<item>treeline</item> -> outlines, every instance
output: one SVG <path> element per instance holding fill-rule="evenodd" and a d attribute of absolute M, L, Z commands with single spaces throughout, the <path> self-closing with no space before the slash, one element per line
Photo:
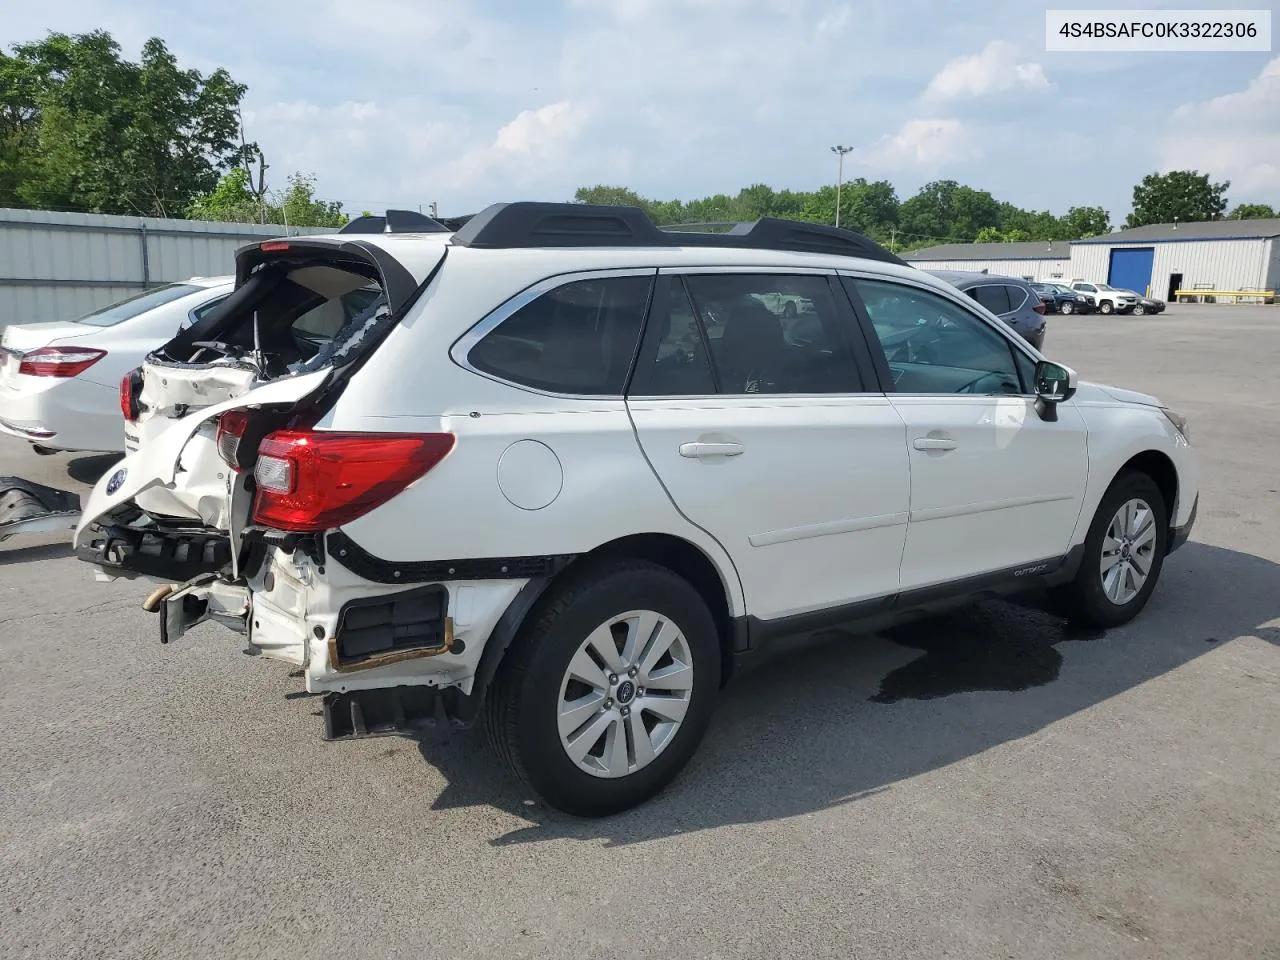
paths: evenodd
<path fill-rule="evenodd" d="M 340 204 L 315 200 L 315 177 L 295 172 L 275 189 L 266 182 L 267 163 L 257 144 L 244 140 L 239 108 L 246 89 L 221 68 L 207 75 L 180 67 L 161 39 L 148 39 L 136 63 L 123 58 L 118 43 L 104 30 L 74 36 L 53 32 L 40 41 L 12 45 L 10 54 L 0 52 L 0 206 L 111 214 L 267 222 L 286 220 L 290 225 L 339 226 L 347 221 Z"/>
<path fill-rule="evenodd" d="M 944 179 L 928 183 L 910 198 L 900 201 L 892 184 L 884 180 L 870 181 L 860 178 L 841 185 L 839 224 L 860 231 L 894 250 L 906 250 L 952 242 L 998 242 L 1082 239 L 1111 232 L 1110 213 L 1099 206 L 1075 206 L 1059 217 L 1048 211 L 1026 210 L 994 198 L 991 193 Z M 825 186 L 813 191 L 775 190 L 764 184 L 753 184 L 734 195 L 722 194 L 691 201 L 647 199 L 626 187 L 601 185 L 579 188 L 574 195 L 577 202 L 627 204 L 641 207 L 660 225 L 749 221 L 768 216 L 835 224 L 837 187 Z M 1150 175 L 1134 188 L 1134 208 L 1124 224 L 1130 227 L 1153 223 L 1218 219 L 1224 215 L 1228 182 L 1211 183 L 1208 176 L 1193 170 Z M 1277 216 L 1267 204 L 1239 204 L 1228 216 L 1246 219 Z"/>

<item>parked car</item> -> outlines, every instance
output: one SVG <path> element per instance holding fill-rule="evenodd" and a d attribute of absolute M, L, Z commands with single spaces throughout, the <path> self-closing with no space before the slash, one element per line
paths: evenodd
<path fill-rule="evenodd" d="M 1031 284 L 1021 279 L 975 272 L 951 271 L 928 271 L 935 276 L 953 285 L 989 310 L 1037 350 L 1043 346 L 1046 329 L 1045 315 L 1047 308 Z"/>
<path fill-rule="evenodd" d="M 119 399 L 121 377 L 141 364 L 145 355 L 171 338 L 182 327 L 198 320 L 233 291 L 234 276 L 192 279 L 156 287 L 99 309 L 73 321 L 7 325 L 0 334 L 0 432 L 29 441 L 38 452 L 70 451 L 123 452 L 126 448 Z"/>
<path fill-rule="evenodd" d="M 1124 291 L 1131 294 L 1137 299 L 1132 311 L 1133 315 L 1138 316 L 1163 312 L 1166 307 L 1165 301 L 1159 299 L 1146 297 L 1130 290 Z"/>
<path fill-rule="evenodd" d="M 1072 289 L 1092 299 L 1098 312 L 1108 315 L 1114 313 L 1126 314 L 1134 310 L 1138 297 L 1130 291 L 1114 288 L 1104 283 L 1093 283 L 1077 280 L 1071 283 Z"/>
<path fill-rule="evenodd" d="M 1199 475 L 1184 419 L 1147 395 L 1077 381 L 1074 371 L 1048 360 L 970 297 L 848 230 L 765 219 L 728 236 L 662 232 L 638 208 L 515 202 L 487 208 L 455 233 L 306 236 L 241 249 L 233 300 L 151 353 L 121 399 L 141 441 L 91 492 L 75 536 L 75 553 L 109 577 L 149 578 L 161 586 L 144 601 L 169 645 L 205 619 L 230 627 L 250 650 L 297 665 L 309 693 L 322 694 L 326 737 L 336 740 L 482 721 L 499 756 L 551 805 L 577 815 L 604 815 L 638 804 L 670 783 L 696 750 L 722 685 L 774 640 L 838 625 L 874 626 L 973 597 L 1045 586 L 1072 622 L 1104 627 L 1127 623 L 1147 604 L 1167 554 L 1187 539 L 1197 512 Z M 302 290 L 337 299 L 373 283 L 380 296 L 323 343 L 296 334 Z M 766 305 L 811 303 L 793 324 Z"/>
<path fill-rule="evenodd" d="M 1093 302 L 1083 294 L 1077 292 L 1063 284 L 1037 281 L 1030 284 L 1044 303 L 1048 312 L 1068 315 L 1076 313 L 1087 313 L 1093 311 Z"/>

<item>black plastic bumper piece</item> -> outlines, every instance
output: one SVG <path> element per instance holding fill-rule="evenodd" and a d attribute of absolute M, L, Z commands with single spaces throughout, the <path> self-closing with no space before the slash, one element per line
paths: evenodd
<path fill-rule="evenodd" d="M 327 535 L 328 555 L 358 576 L 377 583 L 396 584 L 469 580 L 523 579 L 554 576 L 575 559 L 576 555 L 561 555 L 479 558 L 413 562 L 390 561 L 377 557 L 362 548 L 343 532 L 337 531 Z"/>
<path fill-rule="evenodd" d="M 19 524 L 49 516 L 69 516 L 81 513 L 81 503 L 78 494 L 46 486 L 13 476 L 0 476 L 0 536 L 4 535 L 6 530 L 20 531 Z"/>
<path fill-rule="evenodd" d="M 456 690 L 442 692 L 438 688 L 417 686 L 398 687 L 325 694 L 324 702 L 325 739 L 330 741 L 358 739 L 382 736 L 413 734 L 443 727 L 453 727 L 463 725 L 454 720 L 456 713 L 446 701 Z"/>
<path fill-rule="evenodd" d="M 1171 553 L 1186 543 L 1190 537 L 1196 519 L 1198 508 L 1198 494 L 1193 504 L 1192 511 L 1186 523 L 1179 527 L 1172 527 L 1167 554 Z"/>
<path fill-rule="evenodd" d="M 225 535 L 193 531 L 142 529 L 119 526 L 107 526 L 95 531 L 91 542 L 75 550 L 78 558 L 107 570 L 149 576 L 181 583 L 203 574 L 217 572 L 231 563 L 230 539 Z"/>

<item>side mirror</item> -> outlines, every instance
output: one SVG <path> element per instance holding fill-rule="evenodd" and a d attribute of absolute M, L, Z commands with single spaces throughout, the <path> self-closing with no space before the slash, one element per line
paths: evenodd
<path fill-rule="evenodd" d="M 1057 422 L 1057 405 L 1069 399 L 1075 394 L 1077 387 L 1077 378 L 1075 372 L 1066 366 L 1042 359 L 1036 365 L 1034 375 L 1034 390 L 1036 398 L 1036 410 L 1041 419 L 1047 422 Z"/>

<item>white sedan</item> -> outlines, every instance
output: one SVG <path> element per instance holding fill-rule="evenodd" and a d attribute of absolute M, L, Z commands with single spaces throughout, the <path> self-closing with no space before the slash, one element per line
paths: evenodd
<path fill-rule="evenodd" d="M 71 322 L 60 321 L 6 326 L 0 336 L 0 432 L 29 441 L 41 454 L 56 451 L 123 452 L 126 448 L 120 401 L 120 384 L 125 375 L 141 365 L 146 355 L 172 338 L 183 327 L 191 324 L 227 297 L 234 289 L 234 277 L 199 277 L 158 287 L 102 308 Z"/>

